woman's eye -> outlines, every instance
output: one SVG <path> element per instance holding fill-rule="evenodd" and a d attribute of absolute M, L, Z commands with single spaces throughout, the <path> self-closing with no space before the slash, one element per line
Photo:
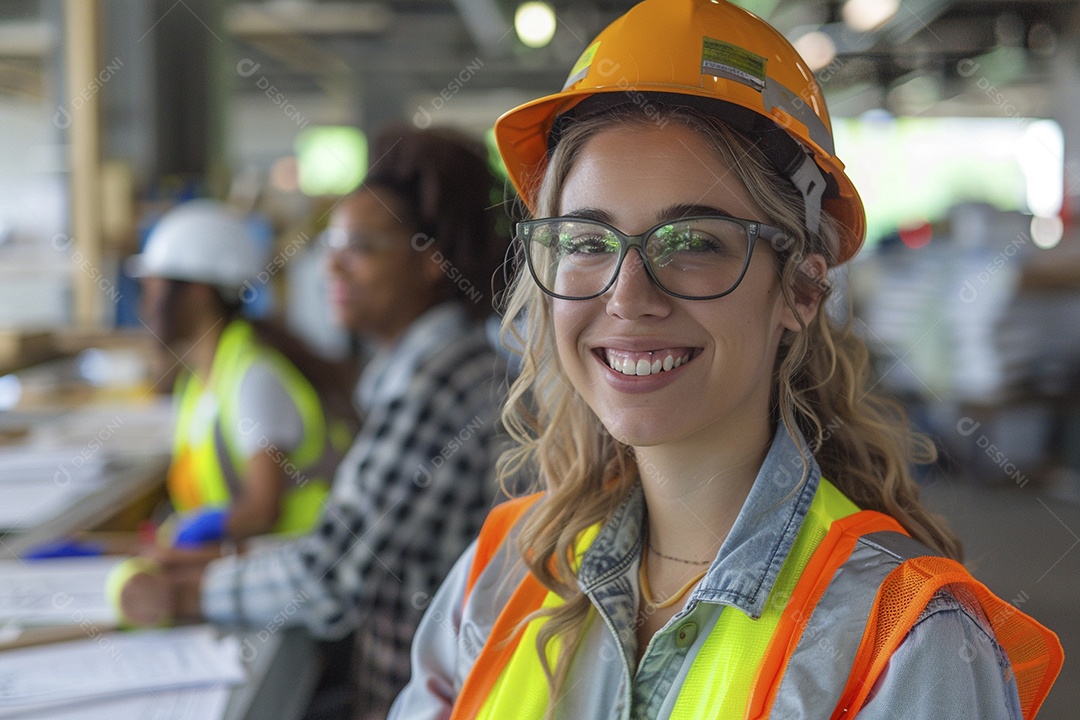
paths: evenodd
<path fill-rule="evenodd" d="M 723 246 L 716 238 L 705 233 L 686 232 L 679 235 L 676 245 L 678 250 L 695 251 L 701 252 L 722 250 Z"/>
<path fill-rule="evenodd" d="M 579 254 L 597 254 L 618 252 L 618 242 L 600 235 L 581 235 L 575 236 L 565 235 L 560 238 L 560 251 L 562 255 Z"/>
<path fill-rule="evenodd" d="M 654 242 L 650 243 L 650 259 L 655 263 L 662 265 L 672 262 L 679 254 L 700 254 L 723 255 L 728 251 L 726 245 L 714 236 L 708 233 L 697 231 L 672 229 L 666 232 L 659 231 Z"/>

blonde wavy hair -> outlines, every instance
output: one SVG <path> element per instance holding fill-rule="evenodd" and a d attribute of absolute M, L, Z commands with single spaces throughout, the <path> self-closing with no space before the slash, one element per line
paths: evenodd
<path fill-rule="evenodd" d="M 823 279 L 805 274 L 803 261 L 811 254 L 821 254 L 831 268 L 835 263 L 838 241 L 834 220 L 823 214 L 821 232 L 811 235 L 805 227 L 802 197 L 787 179 L 778 175 L 751 140 L 716 118 L 688 108 L 665 107 L 647 117 L 641 110 L 628 106 L 574 122 L 560 137 L 534 200 L 538 218 L 558 215 L 562 185 L 586 142 L 597 133 L 614 126 L 649 127 L 665 121 L 691 129 L 707 141 L 717 160 L 732 168 L 772 224 L 784 231 L 785 240 L 773 248 L 786 302 L 794 308 L 797 297 L 822 295 L 817 315 L 799 331 L 785 334 L 775 363 L 771 413 L 773 424 L 782 423 L 790 435 L 805 438 L 824 475 L 861 508 L 881 511 L 897 519 L 911 535 L 947 557 L 961 558 L 958 538 L 921 504 L 908 466 L 913 462 L 931 462 L 936 455 L 931 441 L 911 432 L 900 405 L 870 392 L 869 356 L 864 344 L 847 325 L 837 326 L 823 310 L 829 290 Z M 503 479 L 530 474 L 547 494 L 523 523 L 518 540 L 522 559 L 539 581 L 566 601 L 559 607 L 536 611 L 526 621 L 546 616 L 536 643 L 552 690 L 549 717 L 557 705 L 575 647 L 586 625 L 592 605 L 579 588 L 571 561 L 575 540 L 582 531 L 609 518 L 624 501 L 639 478 L 632 448 L 615 440 L 565 378 L 555 347 L 550 301 L 520 267 L 504 298 L 504 331 L 523 351 L 521 373 L 510 389 L 502 419 L 515 444 L 499 461 Z M 552 668 L 543 649 L 558 637 L 559 649 Z M 513 322 L 523 314 L 525 323 Z"/>

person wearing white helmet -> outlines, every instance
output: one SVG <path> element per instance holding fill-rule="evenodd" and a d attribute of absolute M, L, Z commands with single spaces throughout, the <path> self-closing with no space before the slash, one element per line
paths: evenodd
<path fill-rule="evenodd" d="M 263 254 L 241 218 L 222 204 L 209 200 L 195 200 L 181 204 L 163 215 L 152 229 L 142 253 L 129 258 L 126 267 L 130 275 L 140 278 L 157 277 L 205 284 L 227 294 L 223 299 L 228 303 L 233 303 L 242 287 L 263 269 Z"/>
<path fill-rule="evenodd" d="M 332 640 L 355 634 L 354 674 L 350 679 L 356 716 L 343 713 L 339 717 L 384 718 L 391 701 L 409 679 L 409 645 L 425 603 L 473 537 L 499 494 L 494 468 L 505 442 L 498 419 L 508 373 L 505 360 L 489 341 L 485 325 L 492 308 L 492 279 L 502 265 L 508 244 L 492 194 L 498 189 L 484 144 L 450 128 L 387 127 L 372 138 L 371 158 L 376 158 L 359 188 L 335 203 L 321 241 L 327 246 L 328 302 L 337 323 L 369 341 L 376 351 L 359 378 L 354 396 L 365 422 L 334 476 L 333 488 L 315 530 L 295 540 L 216 559 L 205 566 L 163 562 L 161 575 L 137 573 L 119 594 L 124 615 L 138 624 L 155 624 L 167 615 L 258 627 L 305 626 L 315 638 Z M 250 644 L 258 652 L 262 639 Z"/>
<path fill-rule="evenodd" d="M 927 438 L 914 437 L 896 405 L 872 393 L 863 342 L 823 311 L 830 289 L 828 270 L 853 257 L 863 240 L 865 217 L 859 197 L 835 155 L 827 110 L 811 71 L 781 34 L 753 15 L 723 0 L 645 0 L 617 20 L 588 45 L 561 91 L 512 110 L 497 121 L 494 133 L 509 174 L 533 217 L 516 225 L 520 266 L 503 313 L 507 333 L 525 313 L 522 368 L 502 417 L 516 444 L 500 461 L 501 469 L 531 469 L 541 492 L 499 505 L 432 600 L 414 640 L 412 680 L 392 707 L 391 720 L 819 718 L 1002 719 L 1033 718 L 1062 665 L 1058 637 L 975 581 L 959 562 L 959 541 L 921 502 L 908 463 L 933 453 Z"/>
<path fill-rule="evenodd" d="M 263 256 L 240 218 L 218 202 L 199 200 L 182 204 L 164 215 L 152 229 L 142 253 L 128 259 L 128 274 L 141 279 L 141 319 L 161 344 L 166 362 L 178 368 L 174 397 L 177 409 L 173 457 L 168 476 L 168 493 L 178 516 L 169 529 L 169 542 L 176 547 L 186 548 L 269 533 L 303 533 L 315 523 L 332 474 L 357 425 L 346 402 L 328 411 L 325 400 L 347 394 L 349 377 L 320 361 L 288 337 L 240 317 L 243 287 L 263 269 Z M 321 394 L 312 382 L 334 383 L 338 385 Z M 314 377 L 308 378 L 296 364 L 300 364 Z"/>

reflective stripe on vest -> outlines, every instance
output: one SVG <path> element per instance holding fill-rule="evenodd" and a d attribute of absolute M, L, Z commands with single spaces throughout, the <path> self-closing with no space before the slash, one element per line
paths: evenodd
<path fill-rule="evenodd" d="M 260 431 L 256 420 L 238 417 L 238 398 L 243 378 L 256 361 L 269 362 L 297 410 L 303 425 L 301 444 L 291 454 L 280 453 L 280 463 L 289 475 L 275 532 L 297 533 L 309 530 L 317 519 L 329 486 L 326 477 L 308 477 L 307 473 L 317 469 L 327 447 L 325 418 L 317 393 L 303 375 L 279 353 L 256 342 L 251 324 L 236 319 L 223 330 L 212 364 L 209 384 L 205 384 L 191 373 L 177 379 L 175 391 L 178 407 L 173 447 L 173 459 L 168 478 L 169 495 L 176 509 L 183 512 L 203 507 L 225 507 L 237 493 L 248 462 L 239 447 L 239 436 Z M 217 405 L 212 423 L 198 417 L 201 403 L 208 394 Z"/>
<path fill-rule="evenodd" d="M 874 598 L 874 591 L 901 560 L 884 563 L 880 545 L 869 541 L 876 538 L 889 542 L 900 552 L 909 546 L 919 554 L 926 553 L 925 547 L 908 536 L 893 532 L 879 532 L 863 535 L 860 542 L 855 543 L 843 565 L 843 573 L 836 572 L 807 617 L 805 608 L 791 607 L 786 612 L 803 624 L 798 643 L 783 667 L 775 668 L 782 678 L 778 685 L 773 680 L 774 700 L 770 710 L 775 717 L 807 717 L 821 713 L 821 708 L 836 708 L 861 641 L 865 623 L 857 624 L 846 620 L 851 617 L 865 618 L 870 616 Z M 764 712 L 764 701 L 761 707 L 751 709 L 759 713 Z M 905 553 L 897 557 L 906 557 L 913 553 Z"/>
<path fill-rule="evenodd" d="M 671 718 L 737 717 L 742 715 L 754 675 L 779 620 L 785 604 L 772 599 L 790 595 L 811 556 L 835 520 L 858 512 L 858 508 L 824 478 L 820 483 L 792 549 L 781 570 L 761 621 L 753 621 L 737 610 L 725 609 L 690 670 Z M 537 619 L 527 625 L 524 633 L 513 634 L 519 620 L 542 604 L 547 608 L 563 602 L 555 593 L 545 591 L 530 573 L 504 610 L 465 684 L 454 710 L 454 718 L 542 717 L 547 703 L 548 686 L 535 645 L 536 634 L 546 618 Z M 575 552 L 580 558 L 599 531 L 598 525 L 590 529 L 576 544 Z M 469 688 L 471 682 L 486 686 L 486 692 Z M 554 643 L 547 649 L 551 657 L 555 656 Z M 500 638 L 514 638 L 510 643 L 501 643 Z M 720 643 L 724 643 L 724 652 L 717 652 Z M 492 684 L 492 676 L 497 672 L 498 679 Z"/>
<path fill-rule="evenodd" d="M 811 576 L 806 570 L 811 557 L 822 542 L 835 522 L 859 512 L 858 507 L 825 479 L 821 479 L 803 524 L 774 584 L 760 617 L 755 620 L 737 608 L 725 605 L 697 655 L 683 684 L 670 717 L 676 720 L 687 720 L 705 718 L 735 718 L 743 716 L 755 677 L 784 614 L 801 579 L 805 582 Z"/>
<path fill-rule="evenodd" d="M 970 594 L 988 617 L 1016 675 L 1024 717 L 1033 718 L 1063 662 L 1060 645 L 1055 635 L 990 593 L 953 560 L 927 556 L 928 548 L 908 537 L 896 521 L 878 512 L 856 510 L 842 493 L 823 479 L 799 534 L 772 591 L 761 620 L 755 622 L 733 607 L 724 607 L 697 654 L 676 700 L 671 718 L 779 718 L 817 716 L 825 708 L 836 708 L 832 718 L 851 718 L 857 713 L 890 657 L 937 591 L 949 585 L 961 603 Z M 546 708 L 548 687 L 534 643 L 542 619 L 532 622 L 520 633 L 520 620 L 540 606 L 562 602 L 528 573 L 496 622 L 456 701 L 452 718 L 542 717 Z M 540 496 L 530 496 L 496 509 L 482 530 L 467 585 L 466 596 L 514 523 Z M 580 558 L 599 526 L 575 548 Z M 558 652 L 554 644 L 547 650 L 552 661 Z"/>

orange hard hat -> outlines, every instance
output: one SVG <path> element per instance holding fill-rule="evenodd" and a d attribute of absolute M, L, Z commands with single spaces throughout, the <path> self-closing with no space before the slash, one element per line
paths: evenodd
<path fill-rule="evenodd" d="M 781 33 L 754 15 L 723 0 L 644 0 L 606 28 L 583 52 L 560 92 L 529 102 L 504 114 L 495 124 L 495 137 L 510 178 L 532 211 L 536 185 L 562 127 L 592 106 L 632 103 L 648 114 L 657 111 L 657 105 L 688 105 L 718 116 L 736 128 L 753 136 L 773 165 L 796 185 L 805 198 L 807 227 L 815 232 L 822 208 L 837 221 L 840 233 L 837 263 L 852 258 L 864 240 L 866 225 L 863 203 L 834 152 L 831 123 L 820 88 L 808 66 Z"/>

